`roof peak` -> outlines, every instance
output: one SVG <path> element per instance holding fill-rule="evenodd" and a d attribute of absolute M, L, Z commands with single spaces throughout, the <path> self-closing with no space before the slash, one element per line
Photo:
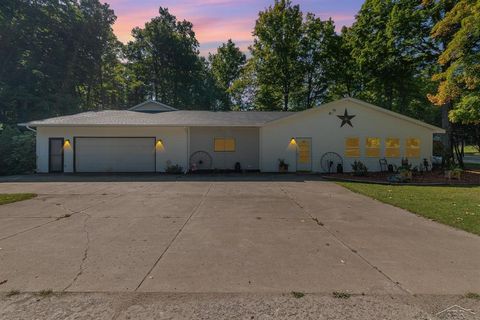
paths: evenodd
<path fill-rule="evenodd" d="M 160 112 L 175 111 L 179 110 L 170 106 L 155 100 L 147 100 L 143 102 L 132 107 L 128 109 L 129 111 L 146 112 L 155 113 Z"/>

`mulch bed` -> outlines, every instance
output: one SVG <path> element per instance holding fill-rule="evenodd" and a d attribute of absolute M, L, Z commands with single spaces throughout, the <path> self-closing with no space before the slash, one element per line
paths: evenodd
<path fill-rule="evenodd" d="M 411 182 L 403 183 L 392 183 L 388 181 L 388 177 L 394 174 L 387 172 L 372 172 L 365 176 L 355 176 L 351 173 L 346 173 L 340 174 L 336 173 L 323 175 L 324 178 L 334 180 L 349 181 L 353 181 L 369 183 L 399 184 L 428 185 L 480 185 L 480 171 L 467 170 L 463 172 L 460 180 L 453 179 L 449 180 L 445 178 L 443 171 L 438 171 L 419 173 L 414 174 Z"/>

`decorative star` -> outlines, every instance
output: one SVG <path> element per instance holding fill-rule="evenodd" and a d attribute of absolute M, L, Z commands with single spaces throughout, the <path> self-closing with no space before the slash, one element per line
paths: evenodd
<path fill-rule="evenodd" d="M 351 120 L 357 115 L 348 115 L 348 112 L 346 108 L 344 114 L 345 115 L 338 115 L 336 116 L 342 120 L 341 127 L 342 127 L 346 124 L 350 125 L 352 128 L 353 126 L 351 122 Z"/>

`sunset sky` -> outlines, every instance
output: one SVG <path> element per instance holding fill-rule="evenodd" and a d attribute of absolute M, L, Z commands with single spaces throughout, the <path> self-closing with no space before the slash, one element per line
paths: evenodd
<path fill-rule="evenodd" d="M 109 3 L 117 16 L 117 21 L 113 28 L 119 40 L 125 43 L 131 39 L 131 29 L 137 26 L 141 27 L 153 17 L 157 15 L 159 6 L 167 7 L 171 13 L 181 20 L 185 19 L 192 22 L 197 39 L 200 43 L 202 56 L 212 52 L 223 42 L 231 38 L 245 52 L 252 41 L 252 32 L 258 13 L 273 4 L 274 0 L 151 0 L 103 0 Z M 338 31 L 344 25 L 350 26 L 355 16 L 364 0 L 295 0 L 293 4 L 300 4 L 302 12 L 311 12 L 324 19 L 331 17 L 335 21 Z"/>

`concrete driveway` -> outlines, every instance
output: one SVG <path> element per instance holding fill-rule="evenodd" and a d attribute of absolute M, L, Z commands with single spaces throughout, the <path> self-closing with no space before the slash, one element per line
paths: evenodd
<path fill-rule="evenodd" d="M 0 292 L 9 290 L 34 291 L 50 288 L 55 291 L 100 292 L 121 291 L 203 293 L 281 293 L 293 291 L 324 293 L 335 291 L 371 294 L 463 294 L 467 292 L 480 292 L 480 237 L 427 220 L 407 212 L 353 193 L 331 182 L 308 180 L 297 177 L 290 179 L 241 179 L 237 181 L 203 178 L 175 180 L 149 179 L 122 180 L 82 179 L 77 177 L 72 180 L 0 182 L 0 193 L 34 192 L 40 195 L 32 200 L 0 206 L 0 284 Z"/>

